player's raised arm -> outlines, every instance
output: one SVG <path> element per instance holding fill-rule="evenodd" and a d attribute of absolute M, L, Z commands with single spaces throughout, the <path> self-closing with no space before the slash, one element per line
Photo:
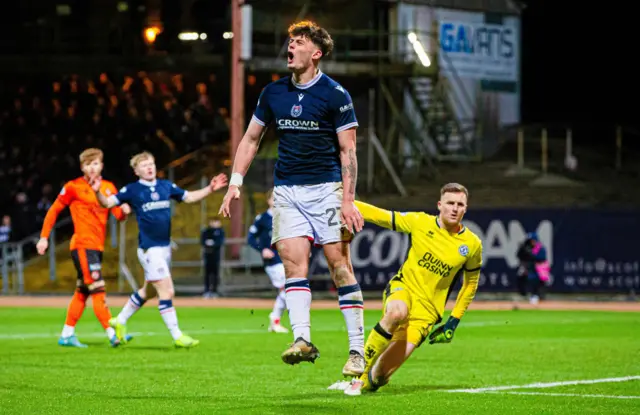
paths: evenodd
<path fill-rule="evenodd" d="M 118 195 L 112 195 L 108 197 L 101 193 L 100 189 L 102 181 L 100 177 L 96 177 L 98 178 L 91 179 L 89 183 L 95 193 L 97 199 L 101 206 L 105 208 L 110 209 L 116 206 L 120 205 L 121 202 L 117 196 Z"/>
<path fill-rule="evenodd" d="M 110 213 L 119 221 L 123 221 L 131 212 L 131 207 L 127 204 L 122 204 L 119 206 L 115 206 L 110 208 Z M 107 194 L 116 194 L 117 190 L 113 184 L 109 182 L 107 186 Z"/>
<path fill-rule="evenodd" d="M 405 233 L 411 233 L 414 225 L 419 219 L 421 213 L 415 212 L 399 212 L 387 210 L 356 200 L 355 205 L 362 215 L 364 219 L 364 221 L 369 222 L 388 229 Z"/>
<path fill-rule="evenodd" d="M 180 199 L 186 203 L 194 203 L 199 201 L 206 197 L 212 193 L 226 186 L 227 184 L 227 178 L 226 174 L 222 173 L 214 177 L 211 181 L 209 185 L 201 189 L 194 191 L 189 191 L 187 192 L 179 188 L 174 184 L 172 188 L 172 197 L 174 197 L 174 189 L 178 189 L 183 194 L 179 195 Z"/>

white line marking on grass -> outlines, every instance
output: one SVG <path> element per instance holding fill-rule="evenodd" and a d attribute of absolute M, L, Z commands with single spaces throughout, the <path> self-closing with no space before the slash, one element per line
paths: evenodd
<path fill-rule="evenodd" d="M 534 383 L 523 385 L 512 385 L 467 389 L 458 389 L 448 390 L 445 392 L 458 393 L 480 393 L 519 389 L 527 389 L 550 388 L 562 386 L 603 383 L 624 382 L 635 380 L 640 380 L 640 375 L 634 375 L 636 376 L 631 376 L 612 378 L 607 378 L 588 380 L 578 380 L 542 383 Z"/>
<path fill-rule="evenodd" d="M 34 332 L 32 333 L 0 333 L 0 340 L 20 340 L 58 337 L 59 333 L 50 333 Z M 258 334 L 267 332 L 266 328 L 264 329 L 230 329 L 208 330 L 185 330 L 191 334 Z M 473 321 L 464 323 L 463 327 L 472 328 L 477 328 L 493 326 L 503 326 L 535 324 L 536 321 L 513 322 L 500 320 L 502 321 Z M 92 338 L 105 336 L 105 332 L 79 332 L 77 337 L 84 338 Z M 165 335 L 167 332 L 131 332 L 131 336 L 150 336 Z M 317 332 L 346 332 L 346 329 L 325 329 L 319 328 L 312 331 Z M 583 320 L 568 320 L 564 323 L 584 323 L 591 322 L 591 319 Z M 368 331 L 374 328 L 369 326 Z"/>
<path fill-rule="evenodd" d="M 59 337 L 60 333 L 23 333 L 19 334 L 0 334 L 0 340 L 20 340 L 31 339 L 52 338 Z M 255 329 L 233 329 L 223 330 L 186 330 L 190 334 L 250 334 L 267 333 L 266 329 L 261 330 Z M 106 336 L 104 332 L 80 332 L 76 334 L 80 339 L 85 338 L 94 338 Z M 135 337 L 146 336 L 168 335 L 168 331 L 163 331 L 161 332 L 130 332 L 129 334 Z M 339 331 L 337 330 L 315 330 L 318 331 Z"/>
<path fill-rule="evenodd" d="M 206 330 L 184 330 L 190 334 L 254 334 L 267 333 L 267 328 L 262 329 L 228 329 Z M 36 332 L 32 333 L 0 333 L 0 340 L 14 340 L 33 339 L 59 337 L 60 333 L 49 333 Z M 504 321 L 488 321 L 486 322 L 470 322 L 466 323 L 465 327 L 479 327 L 505 325 Z M 80 338 L 89 338 L 102 337 L 106 335 L 104 332 L 78 332 L 77 335 Z M 133 336 L 154 336 L 168 334 L 164 331 L 162 332 L 130 332 L 129 334 Z M 346 329 L 317 328 L 312 330 L 315 332 L 346 332 Z M 370 326 L 369 330 L 373 329 Z"/>
<path fill-rule="evenodd" d="M 483 393 L 496 394 L 526 395 L 547 396 L 570 397 L 595 398 L 618 399 L 640 399 L 640 396 L 609 395 L 595 394 L 588 394 L 566 393 L 558 393 L 536 392 L 529 392 L 507 391 L 503 392 L 499 391 L 488 391 Z"/>

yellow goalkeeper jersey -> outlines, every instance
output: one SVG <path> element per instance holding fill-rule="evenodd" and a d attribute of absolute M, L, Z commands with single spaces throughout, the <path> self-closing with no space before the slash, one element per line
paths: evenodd
<path fill-rule="evenodd" d="M 398 212 L 381 209 L 356 200 L 356 205 L 366 221 L 396 231 L 410 234 L 411 242 L 409 253 L 399 272 L 400 277 L 409 291 L 423 302 L 430 304 L 439 317 L 443 316 L 446 302 L 452 287 L 457 281 L 460 275 L 464 272 L 464 280 L 451 315 L 458 318 L 462 317 L 476 293 L 482 261 L 482 243 L 478 236 L 464 226 L 456 233 L 451 233 L 441 226 L 438 217 L 421 212 Z"/>

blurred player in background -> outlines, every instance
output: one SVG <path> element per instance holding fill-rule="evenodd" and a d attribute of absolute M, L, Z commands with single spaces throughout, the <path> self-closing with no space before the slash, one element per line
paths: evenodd
<path fill-rule="evenodd" d="M 274 287 L 279 291 L 272 311 L 270 315 L 270 323 L 268 331 L 278 333 L 289 333 L 288 329 L 281 325 L 281 318 L 286 307 L 286 298 L 284 290 L 285 282 L 285 269 L 281 259 L 277 251 L 272 249 L 271 242 L 273 226 L 272 222 L 273 218 L 273 189 L 267 193 L 268 210 L 261 214 L 257 215 L 252 225 L 249 230 L 248 240 L 248 244 L 257 251 L 261 253 L 263 260 L 265 272 L 269 277 Z"/>
<path fill-rule="evenodd" d="M 531 304 L 538 304 L 540 300 L 544 298 L 544 291 L 545 285 L 549 283 L 550 277 L 550 265 L 548 261 L 547 252 L 546 248 L 542 245 L 536 232 L 531 232 L 526 235 L 526 238 L 519 248 L 517 254 L 520 264 L 517 273 L 519 294 L 525 297 L 530 292 L 529 300 Z"/>
<path fill-rule="evenodd" d="M 159 310 L 164 322 L 172 335 L 176 347 L 190 348 L 198 345 L 199 341 L 182 333 L 179 327 L 176 311 L 172 303 L 174 288 L 170 272 L 171 252 L 171 199 L 187 203 L 196 203 L 227 184 L 227 175 L 221 174 L 212 179 L 208 186 L 199 190 L 187 192 L 168 180 L 157 179 L 155 160 L 152 154 L 144 152 L 132 157 L 130 164 L 139 180 L 121 188 L 118 193 L 106 196 L 97 191 L 101 185 L 99 177 L 90 182 L 100 202 L 104 207 L 110 208 L 127 202 L 135 212 L 139 230 L 138 258 L 144 270 L 145 282 L 142 288 L 132 294 L 129 300 L 117 317 L 110 322 L 121 342 L 126 343 L 126 323 L 133 314 L 142 307 L 147 299 L 147 289 L 150 282 L 159 297 Z"/>
<path fill-rule="evenodd" d="M 411 235 L 410 251 L 406 260 L 396 276 L 391 279 L 385 290 L 383 298 L 384 306 L 382 318 L 370 333 L 365 347 L 366 367 L 365 373 L 345 388 L 345 395 L 360 395 L 362 390 L 373 391 L 386 384 L 391 376 L 428 337 L 430 343 L 450 343 L 461 318 L 476 294 L 482 261 L 482 244 L 479 238 L 461 223 L 467 208 L 468 190 L 457 182 L 443 186 L 438 204 L 439 216 L 434 216 L 420 212 L 401 213 L 385 210 L 360 202 L 355 202 L 367 222 Z M 447 298 L 463 272 L 464 281 L 455 305 L 446 323 L 434 329 L 435 325 L 441 322 Z"/>
<path fill-rule="evenodd" d="M 203 295 L 204 298 L 218 298 L 217 292 L 220 279 L 220 271 L 222 251 L 225 241 L 225 233 L 219 218 L 211 218 L 209 222 L 209 226 L 201 232 L 201 245 L 203 254 L 204 266 L 204 283 L 205 289 Z"/>
<path fill-rule="evenodd" d="M 76 290 L 68 307 L 64 326 L 58 344 L 62 346 L 87 347 L 78 340 L 75 334 L 75 327 L 85 308 L 87 298 L 91 296 L 94 312 L 103 327 L 112 346 L 117 347 L 120 343 L 114 329 L 108 324 L 112 314 L 106 304 L 105 282 L 102 277 L 102 259 L 109 211 L 119 220 L 123 220 L 130 211 L 129 206 L 125 204 L 120 207 L 104 208 L 100 205 L 89 182 L 100 177 L 103 167 L 103 153 L 100 149 L 90 148 L 82 152 L 79 157 L 81 168 L 84 175 L 65 184 L 57 198 L 46 214 L 41 232 L 41 236 L 36 246 L 37 252 L 43 256 L 48 247 L 48 239 L 58 216 L 65 208 L 69 207 L 74 227 L 74 233 L 70 242 L 71 255 L 78 275 Z M 115 194 L 117 190 L 111 182 L 102 179 L 97 189 L 101 195 L 108 196 Z"/>
<path fill-rule="evenodd" d="M 229 208 L 231 201 L 240 197 L 240 187 L 258 148 L 260 140 L 268 125 L 274 122 L 279 140 L 278 157 L 274 174 L 274 211 L 272 244 L 276 246 L 284 265 L 286 276 L 285 293 L 294 342 L 282 355 L 283 362 L 293 365 L 305 361 L 314 362 L 320 352 L 311 342 L 310 322 L 311 292 L 307 277 L 308 273 L 311 242 L 322 247 L 334 282 L 338 288 L 339 302 L 346 324 L 349 340 L 349 357 L 343 369 L 344 376 L 359 376 L 364 370 L 364 337 L 363 296 L 353 272 L 349 247 L 354 232 L 362 230 L 363 220 L 354 203 L 357 178 L 356 131 L 358 124 L 350 95 L 342 86 L 321 72 L 318 67 L 321 58 L 328 55 L 333 49 L 333 41 L 326 30 L 309 21 L 303 21 L 289 26 L 288 66 L 292 74 L 266 86 L 260 95 L 255 112 L 236 152 L 229 189 L 220 210 L 226 217 L 230 215 Z"/>

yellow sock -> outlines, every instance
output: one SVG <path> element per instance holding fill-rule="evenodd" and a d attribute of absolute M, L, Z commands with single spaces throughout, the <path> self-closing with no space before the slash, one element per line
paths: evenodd
<path fill-rule="evenodd" d="M 366 364 L 365 372 L 361 375 L 360 380 L 364 381 L 365 384 L 369 383 L 368 374 L 371 369 L 381 354 L 386 350 L 390 343 L 392 338 L 392 335 L 382 328 L 378 322 L 370 333 L 365 344 L 365 351 L 364 355 Z"/>

